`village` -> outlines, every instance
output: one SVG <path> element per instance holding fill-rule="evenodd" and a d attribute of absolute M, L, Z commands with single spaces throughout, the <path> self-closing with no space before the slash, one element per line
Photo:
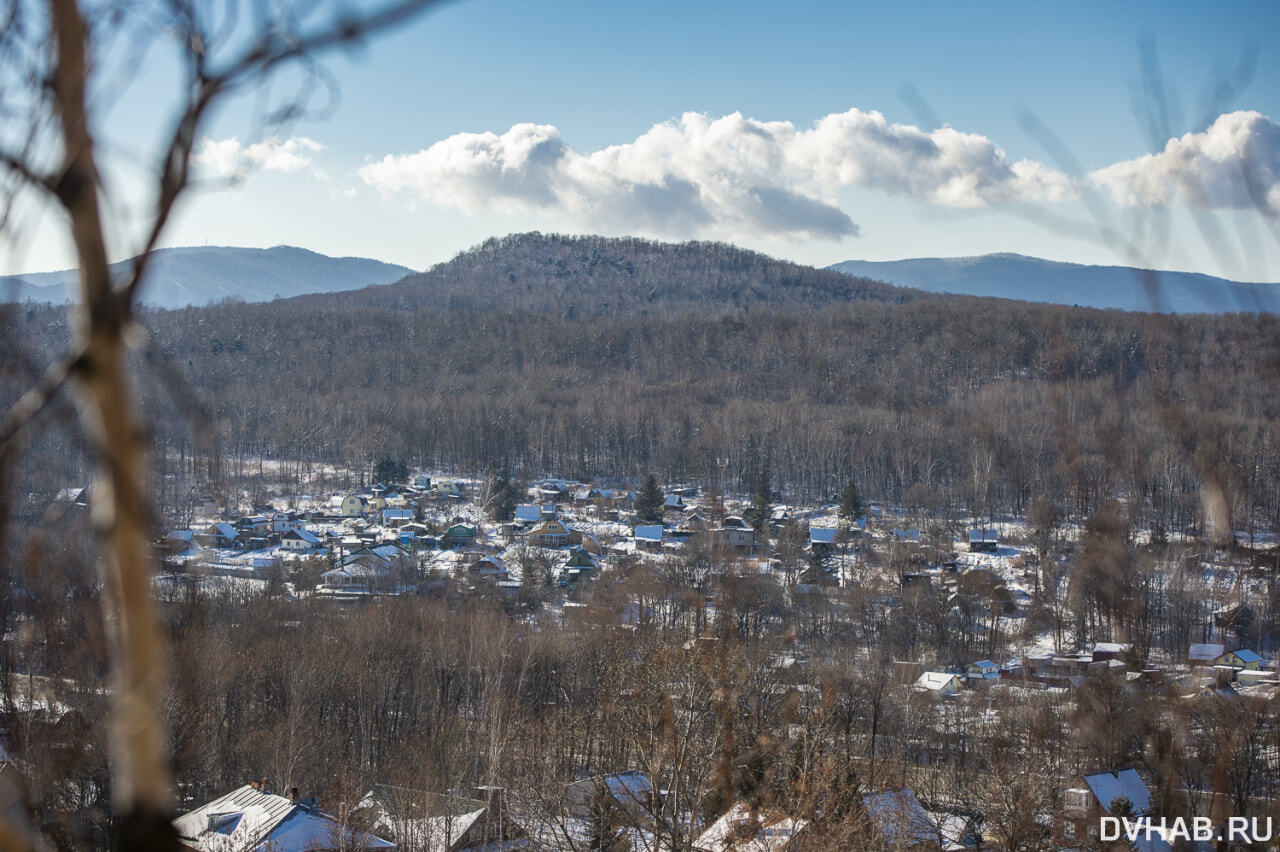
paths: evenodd
<path fill-rule="evenodd" d="M 195 585 L 213 594 L 270 595 L 328 605 L 335 613 L 358 611 L 396 598 L 484 597 L 533 630 L 547 617 L 565 626 L 606 586 L 625 589 L 613 616 L 624 631 L 683 623 L 694 652 L 723 635 L 729 584 L 747 581 L 769 589 L 763 620 L 782 622 L 787 610 L 819 606 L 838 619 L 851 617 L 853 594 L 893 627 L 928 600 L 940 603 L 949 632 L 967 637 L 946 648 L 919 643 L 920 655 L 889 659 L 884 686 L 921 715 L 907 744 L 868 777 L 899 784 L 859 791 L 847 821 L 883 849 L 1194 849 L 1175 825 L 1135 838 L 1106 837 L 1102 818 L 1182 817 L 1133 765 L 1102 765 L 1047 781 L 1052 793 L 1036 800 L 1018 844 L 999 818 L 937 777 L 978 725 L 990 737 L 1001 703 L 1041 702 L 1059 720 L 1070 719 L 1080 698 L 1095 692 L 1171 696 L 1175 704 L 1270 702 L 1280 689 L 1274 643 L 1262 654 L 1253 609 L 1264 606 L 1268 588 L 1232 548 L 1206 550 L 1213 564 L 1196 631 L 1184 649 L 1127 641 L 1071 642 L 1079 630 L 1069 617 L 1055 624 L 1045 611 L 1065 604 L 1065 583 L 1088 530 L 1063 525 L 1050 546 L 1022 519 L 952 517 L 945 523 L 859 500 L 810 505 L 723 496 L 714 488 L 675 484 L 620 487 L 551 478 L 528 484 L 426 473 L 319 497 L 288 496 L 235 507 L 200 501 L 187 528 L 169 531 L 159 543 L 165 572 L 154 581 L 158 598 L 173 599 Z M 831 827 L 807 814 L 739 799 L 720 813 L 697 813 L 663 787 L 672 781 L 632 769 L 565 782 L 553 808 L 497 786 L 427 792 L 383 783 L 337 813 L 263 778 L 196 808 L 175 822 L 188 846 L 209 851 L 235 848 L 310 849 L 317 833 L 340 834 L 347 848 L 427 849 L 454 852 L 507 849 L 782 850 L 832 848 Z M 806 715 L 822 700 L 823 642 L 794 637 L 770 658 L 776 694 L 791 696 Z M 696 614 L 631 589 L 640 574 L 685 577 L 697 590 Z M 1228 789 L 1194 789 L 1204 814 L 1220 825 L 1233 811 Z M 1280 748 L 1263 755 L 1266 773 L 1280 773 Z"/>

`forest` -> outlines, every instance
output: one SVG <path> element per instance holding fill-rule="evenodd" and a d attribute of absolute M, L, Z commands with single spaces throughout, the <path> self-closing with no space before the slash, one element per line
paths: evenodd
<path fill-rule="evenodd" d="M 1010 635 L 995 591 L 900 588 L 893 558 L 868 546 L 859 583 L 778 581 L 699 541 L 673 561 L 619 560 L 602 581 L 564 594 L 543 586 L 514 596 L 450 582 L 353 609 L 337 609 L 279 578 L 260 592 L 217 591 L 179 580 L 160 601 L 171 667 L 162 710 L 181 806 L 193 806 L 258 777 L 279 791 L 299 786 L 346 816 L 373 783 L 437 792 L 501 786 L 549 849 L 689 849 L 698 831 L 737 800 L 811 819 L 811 849 L 890 848 L 868 828 L 864 794 L 902 787 L 954 815 L 981 816 L 988 848 L 1057 849 L 1043 822 L 1063 817 L 1062 784 L 1098 767 L 1141 766 L 1165 814 L 1271 812 L 1279 786 L 1280 717 L 1269 700 L 1185 702 L 1172 680 L 1142 680 L 1148 660 L 1176 660 L 1209 630 L 1274 648 L 1280 597 L 1272 564 L 1248 598 L 1258 618 L 1236 634 L 1207 620 L 1202 564 L 1245 559 L 1236 548 L 1280 526 L 1277 317 L 1269 315 L 1162 316 L 917 293 L 774 261 L 725 246 L 526 235 L 491 241 L 422 276 L 355 293 L 142 313 L 131 356 L 154 472 L 154 532 L 187 523 L 197 498 L 232 506 L 308 489 L 344 492 L 371 483 L 378 460 L 477 478 L 558 476 L 634 486 L 645 476 L 743 495 L 768 471 L 779 503 L 835 501 L 851 481 L 870 500 L 924 528 L 976 519 L 1026 521 L 1027 572 L 1036 583 L 1022 633 Z M 119 840 L 109 807 L 105 627 L 87 525 L 54 497 L 90 477 L 68 400 L 19 453 L 4 457 L 3 700 L 41 830 L 56 848 L 108 848 Z M 949 668 L 1008 653 L 1044 634 L 1064 651 L 1118 639 L 1133 645 L 1129 680 L 1092 679 L 1071 692 L 1007 689 L 996 702 L 979 690 L 943 704 L 897 680 L 895 660 Z M 665 791 L 646 816 L 643 847 L 627 821 L 601 817 L 588 837 L 573 834 L 563 820 L 566 785 L 578 777 L 639 769 Z M 13 304 L 0 311 L 0 388 L 8 404 L 66 343 L 63 309 Z M 12 712 L 37 679 L 67 712 L 55 720 Z M 795 562 L 798 527 L 773 539 L 775 560 Z"/>
<path fill-rule="evenodd" d="M 851 478 L 884 501 L 924 510 L 963 509 L 974 515 L 1020 514 L 1040 499 L 1079 519 L 1117 495 L 1134 503 L 1137 523 L 1167 530 L 1203 531 L 1206 488 L 1220 532 L 1280 522 L 1280 458 L 1275 394 L 1280 343 L 1275 315 L 1168 316 L 1092 310 L 967 297 L 923 296 L 818 270 L 801 291 L 842 295 L 826 307 L 780 298 L 749 308 L 719 294 L 786 289 L 784 265 L 719 245 L 687 244 L 664 253 L 645 241 L 525 236 L 487 243 L 421 278 L 353 293 L 144 313 L 145 343 L 138 349 L 136 374 L 150 424 L 162 505 L 173 506 L 178 492 L 221 490 L 254 470 L 254 460 L 277 459 L 303 471 L 325 464 L 360 470 L 386 454 L 425 468 L 634 479 L 651 470 L 672 481 L 718 479 L 742 489 L 766 466 L 784 491 L 809 498 L 830 498 Z M 615 304 L 606 312 L 551 310 L 569 296 L 551 291 L 547 269 L 557 267 L 570 247 L 593 268 L 636 269 L 641 288 L 664 277 L 657 258 L 670 255 L 669 290 L 683 295 L 639 309 L 623 306 L 624 283 L 578 285 Z M 12 397 L 42 358 L 52 357 L 66 331 L 58 309 L 29 305 L 5 312 L 6 394 Z M 64 434 L 51 433 L 26 458 L 33 492 L 84 481 Z M 466 273 L 428 299 L 422 287 L 455 267 Z M 488 291 L 494 306 L 446 306 L 450 292 L 466 303 Z M 524 306 L 523 268 L 541 301 Z"/>

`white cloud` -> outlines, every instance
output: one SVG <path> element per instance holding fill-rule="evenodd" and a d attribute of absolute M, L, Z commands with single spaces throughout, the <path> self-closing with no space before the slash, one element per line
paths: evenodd
<path fill-rule="evenodd" d="M 533 210 L 555 213 L 592 228 L 668 236 L 835 238 L 856 234 L 859 226 L 835 203 L 834 192 L 849 186 L 868 187 L 948 206 L 969 207 L 1020 201 L 1054 201 L 1075 197 L 1074 185 L 1069 177 L 1034 161 L 1011 162 L 1001 148 L 985 137 L 945 127 L 928 133 L 911 125 L 891 124 L 879 113 L 854 110 L 824 117 L 809 130 L 798 130 L 789 122 L 762 122 L 736 113 L 715 119 L 695 112 L 653 127 L 633 141 L 584 154 L 567 145 L 553 125 L 517 124 L 504 133 L 459 133 L 414 154 L 384 157 L 359 169 L 363 180 L 386 195 L 404 193 L 471 214 Z"/>
<path fill-rule="evenodd" d="M 1169 140 L 1162 152 L 1120 162 L 1093 172 L 1090 179 L 1107 189 L 1117 203 L 1129 206 L 1166 205 L 1178 202 L 1201 209 L 1257 208 L 1274 221 L 1280 210 L 1280 125 L 1258 112 L 1238 111 L 1219 116 L 1207 130 Z"/>
<path fill-rule="evenodd" d="M 221 140 L 203 139 L 200 147 L 194 156 L 195 161 L 216 176 L 239 180 L 256 170 L 289 172 L 311 167 L 316 177 L 327 178 L 324 173 L 314 168 L 309 154 L 324 150 L 323 145 L 308 137 L 291 137 L 287 139 L 271 137 L 257 143 L 242 145 L 236 136 Z"/>

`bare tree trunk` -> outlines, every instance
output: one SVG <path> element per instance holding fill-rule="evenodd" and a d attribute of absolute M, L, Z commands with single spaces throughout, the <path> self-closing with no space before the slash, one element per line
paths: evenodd
<path fill-rule="evenodd" d="M 127 848 L 176 848 L 176 834 L 171 825 L 171 781 L 163 734 L 153 708 L 159 706 L 161 679 L 161 637 L 155 621 L 149 587 L 153 559 L 146 533 L 146 509 L 143 493 L 145 466 L 143 439 L 125 374 L 125 326 L 129 319 L 128 302 L 113 291 L 102 223 L 96 163 L 86 107 L 87 60 L 85 23 L 75 0 L 49 0 L 57 57 L 54 79 L 55 101 L 60 114 L 65 160 L 56 191 L 69 217 L 78 259 L 81 293 L 75 331 L 83 356 L 75 373 L 82 423 L 99 460 L 92 499 L 93 521 L 105 544 L 110 590 L 107 623 L 114 623 L 114 704 L 112 745 L 113 795 L 118 811 L 124 815 L 121 842 Z"/>

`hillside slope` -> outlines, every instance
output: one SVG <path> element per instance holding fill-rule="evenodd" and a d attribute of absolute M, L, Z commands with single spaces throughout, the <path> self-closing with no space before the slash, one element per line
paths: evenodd
<path fill-rule="evenodd" d="M 921 258 L 881 262 L 853 260 L 832 265 L 829 269 L 933 292 L 986 296 L 1086 307 L 1180 313 L 1218 313 L 1242 311 L 1280 312 L 1280 284 L 1241 283 L 1198 273 L 1158 271 L 1154 301 L 1143 283 L 1143 270 L 1120 266 L 1090 266 L 1052 261 L 1015 254 L 1004 253 L 972 257 L 948 258 Z"/>
<path fill-rule="evenodd" d="M 408 268 L 364 258 L 336 258 L 295 247 L 279 246 L 268 249 L 225 247 L 194 247 L 157 250 L 142 290 L 142 301 L 156 307 L 172 308 L 204 305 L 227 298 L 257 302 L 315 292 L 332 292 L 391 282 L 413 272 Z M 58 303 L 66 300 L 69 287 L 76 287 L 77 271 L 66 270 L 58 272 L 30 274 L 0 278 L 0 301 L 32 301 Z M 128 261 L 112 265 L 119 273 Z"/>
<path fill-rule="evenodd" d="M 307 297 L 307 301 L 328 306 L 377 307 L 411 310 L 430 307 L 549 312 L 567 316 L 631 315 L 689 309 L 713 311 L 770 307 L 819 307 L 856 301 L 906 301 L 926 295 L 834 272 L 773 259 L 768 256 L 719 243 L 663 243 L 634 238 L 545 235 L 534 232 L 492 239 L 426 271 L 389 285 L 330 295 Z"/>

